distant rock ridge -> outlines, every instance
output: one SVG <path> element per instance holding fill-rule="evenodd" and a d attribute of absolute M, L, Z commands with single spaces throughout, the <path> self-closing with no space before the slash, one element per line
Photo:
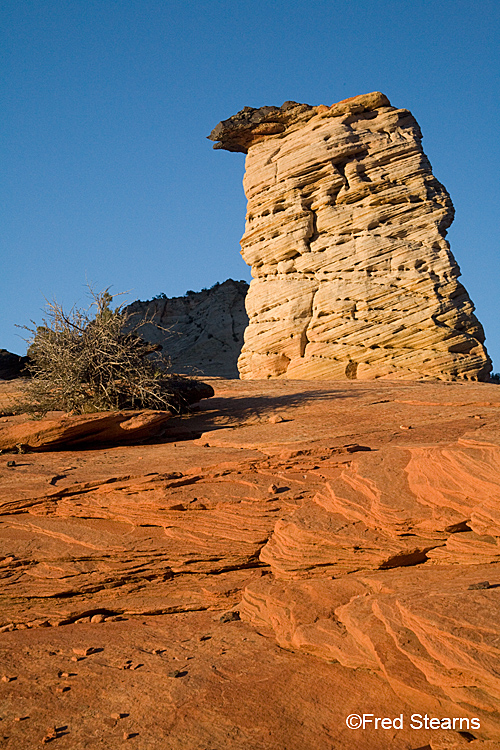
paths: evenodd
<path fill-rule="evenodd" d="M 148 317 L 152 322 L 141 327 L 139 331 L 142 337 L 153 343 L 161 343 L 165 353 L 169 355 L 174 372 L 186 374 L 238 378 L 237 362 L 243 342 L 243 334 L 249 320 L 245 309 L 245 299 L 248 288 L 248 282 L 229 280 L 199 292 L 188 291 L 183 297 L 159 297 L 149 301 L 136 301 L 126 308 L 134 322 L 140 317 Z"/>
<path fill-rule="evenodd" d="M 12 380 L 27 374 L 25 370 L 27 363 L 28 365 L 29 358 L 25 356 L 21 356 L 10 352 L 4 349 L 0 349 L 0 380 Z"/>
<path fill-rule="evenodd" d="M 241 378 L 343 379 L 422 378 L 488 380 L 492 364 L 484 346 L 484 333 L 467 292 L 458 279 L 461 273 L 445 238 L 455 212 L 447 190 L 436 180 L 421 146 L 420 128 L 408 110 L 394 108 L 383 93 L 373 92 L 327 106 L 311 106 L 290 101 L 279 107 L 247 108 L 216 126 L 209 137 L 216 142 L 214 148 L 247 153 L 244 187 L 248 202 L 246 229 L 241 242 L 243 259 L 251 266 L 253 278 L 246 300 L 249 323 L 238 365 Z"/>

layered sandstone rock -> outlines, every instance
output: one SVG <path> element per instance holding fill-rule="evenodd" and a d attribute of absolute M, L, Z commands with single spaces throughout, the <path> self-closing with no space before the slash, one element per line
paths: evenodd
<path fill-rule="evenodd" d="M 70 414 L 62 412 L 52 412 L 42 419 L 29 419 L 26 414 L 7 417 L 0 416 L 0 453 L 4 451 L 52 451 L 83 448 L 91 446 L 135 444 L 162 436 L 165 431 L 165 425 L 171 418 L 186 411 L 189 406 L 214 395 L 212 386 L 197 380 L 172 377 L 169 382 L 170 394 L 170 409 L 161 411 L 148 409 L 138 410 L 106 411 L 87 414 Z M 20 395 L 11 405 L 14 409 L 7 408 L 6 412 L 11 415 L 22 402 Z M 0 407 L 6 402 L 0 397 Z"/>
<path fill-rule="evenodd" d="M 169 298 L 163 297 L 144 302 L 136 301 L 127 308 L 134 323 L 139 319 L 147 318 L 150 322 L 140 328 L 141 336 L 152 343 L 160 343 L 170 358 L 175 372 L 232 378 L 238 378 L 237 360 L 242 347 L 244 331 L 249 321 L 245 308 L 245 298 L 248 288 L 247 282 L 229 279 L 224 282 L 199 292 L 189 292 L 182 297 Z"/>
<path fill-rule="evenodd" d="M 218 148 L 247 153 L 244 189 L 248 200 L 247 226 L 241 242 L 243 259 L 252 267 L 253 279 L 245 302 L 250 320 L 238 365 L 242 378 L 272 377 L 326 379 L 423 378 L 487 380 L 492 366 L 483 344 L 484 334 L 469 296 L 458 279 L 460 271 L 445 238 L 455 212 L 447 190 L 435 179 L 422 148 L 420 128 L 408 110 L 394 108 L 383 94 L 376 92 L 349 99 L 329 107 L 286 102 L 282 107 L 247 108 L 217 126 L 209 136 Z"/>
<path fill-rule="evenodd" d="M 38 748 L 49 726 L 65 727 L 67 747 L 78 750 L 96 745 L 115 748 L 121 736 L 135 735 L 136 747 L 316 750 L 461 750 L 465 747 L 492 750 L 500 747 L 499 611 L 500 575 L 500 389 L 494 384 L 417 382 L 301 382 L 286 380 L 214 380 L 215 395 L 188 417 L 172 417 L 165 425 L 167 436 L 187 426 L 199 439 L 109 447 L 79 445 L 64 451 L 34 451 L 0 457 L 0 694 L 2 735 L 10 748 Z M 404 715 L 404 727 L 396 732 L 371 727 L 356 733 L 346 727 L 346 716 L 367 711 L 384 718 Z M 411 715 L 438 717 L 439 728 L 415 730 L 409 726 Z M 0 406 L 14 396 L 15 381 L 0 383 Z M 17 417 L 5 417 L 1 425 L 15 425 Z"/>
<path fill-rule="evenodd" d="M 39 420 L 29 420 L 19 417 L 19 421 L 0 419 L 0 451 L 12 451 L 19 447 L 21 450 L 40 451 L 58 450 L 91 445 L 135 443 L 158 435 L 172 415 L 169 411 L 142 410 L 138 411 L 105 412 L 87 415 L 61 415 Z"/>

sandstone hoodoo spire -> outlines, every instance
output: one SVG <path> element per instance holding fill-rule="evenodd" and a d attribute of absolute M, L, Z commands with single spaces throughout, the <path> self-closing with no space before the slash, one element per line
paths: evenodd
<path fill-rule="evenodd" d="M 487 380 L 492 366 L 484 346 L 484 333 L 468 294 L 458 279 L 460 271 L 445 238 L 455 213 L 446 189 L 436 180 L 421 146 L 421 130 L 409 110 L 393 108 L 385 95 L 375 91 L 328 106 L 313 107 L 289 101 L 279 107 L 246 108 L 218 125 L 209 136 L 215 147 L 247 154 L 244 187 L 248 202 L 246 229 L 241 242 L 243 259 L 252 267 L 253 279 L 246 300 L 249 323 L 238 365 L 242 378 L 283 377 L 301 379 L 325 379 L 424 378 Z"/>

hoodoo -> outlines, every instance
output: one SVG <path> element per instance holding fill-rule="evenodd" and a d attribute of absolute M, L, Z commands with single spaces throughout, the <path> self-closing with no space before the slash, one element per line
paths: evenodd
<path fill-rule="evenodd" d="M 243 259 L 252 267 L 253 278 L 246 300 L 249 323 L 238 365 L 241 378 L 345 379 L 422 378 L 488 380 L 492 365 L 484 346 L 484 334 L 466 290 L 458 280 L 461 272 L 444 237 L 455 213 L 447 191 L 432 174 L 430 163 L 422 150 L 420 129 L 410 111 L 393 107 L 385 95 L 375 92 L 342 101 L 330 107 L 285 102 L 281 107 L 246 108 L 218 125 L 209 136 L 217 148 L 247 153 L 244 187 L 248 202 L 246 229 L 241 242 Z"/>

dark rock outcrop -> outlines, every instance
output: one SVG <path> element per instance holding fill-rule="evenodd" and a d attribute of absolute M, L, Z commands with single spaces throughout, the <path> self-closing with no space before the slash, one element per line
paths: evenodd
<path fill-rule="evenodd" d="M 4 349 L 0 349 L 0 380 L 11 380 L 27 374 L 25 370 L 26 366 L 29 362 L 29 358 L 25 356 L 21 356 L 10 352 Z"/>

